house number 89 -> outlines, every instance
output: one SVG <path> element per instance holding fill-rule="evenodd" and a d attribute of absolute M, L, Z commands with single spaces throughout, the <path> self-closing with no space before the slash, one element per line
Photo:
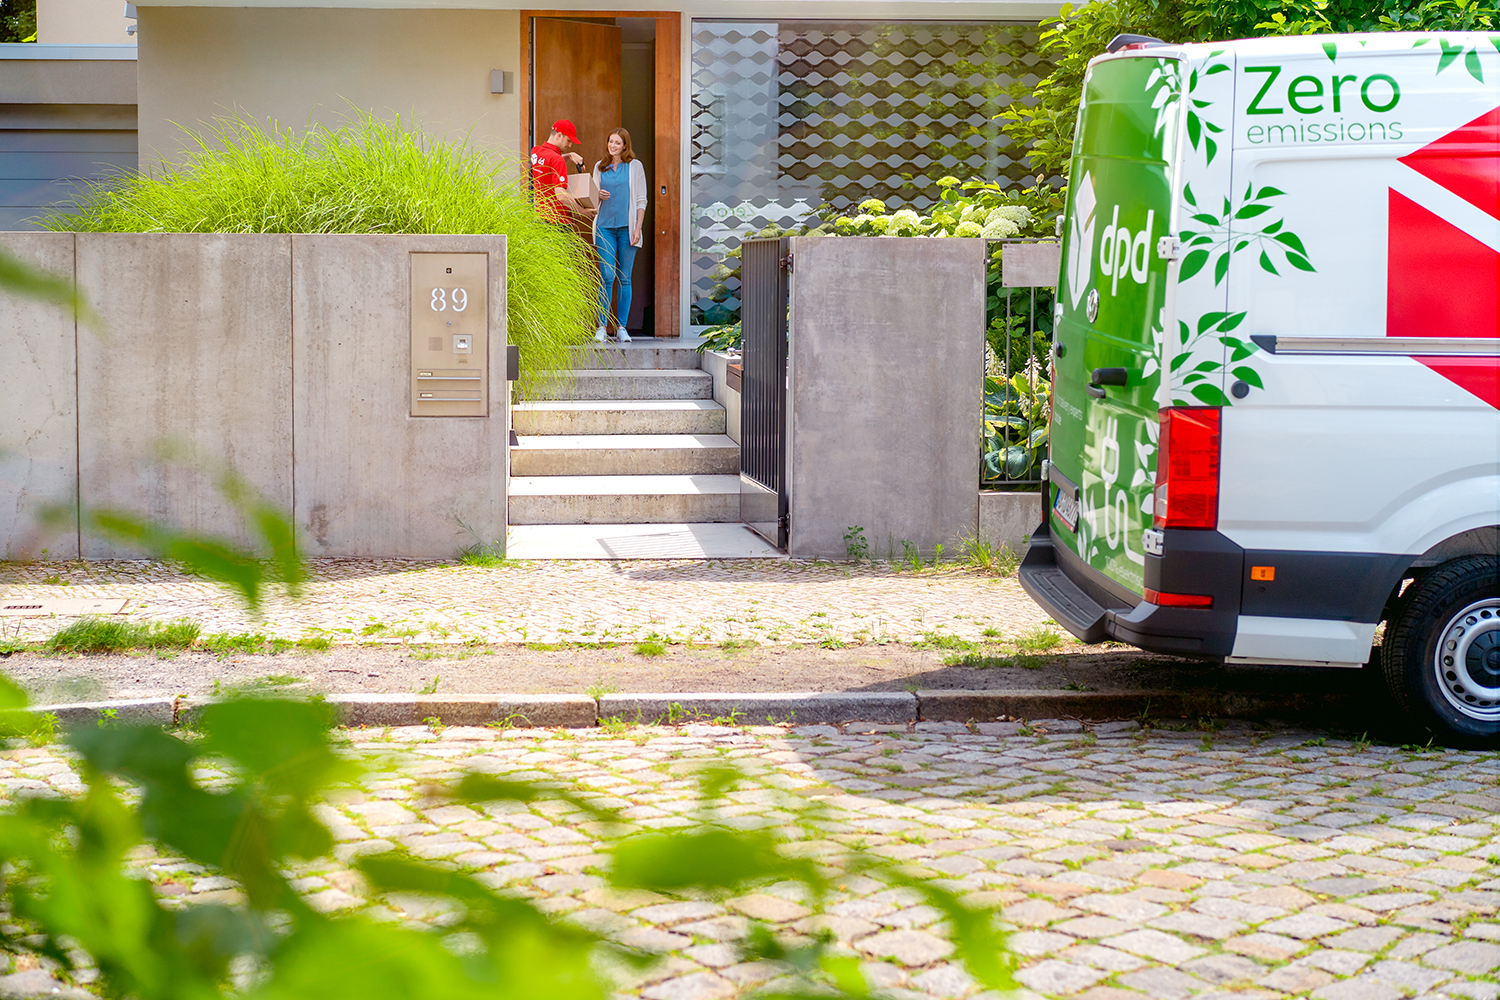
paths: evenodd
<path fill-rule="evenodd" d="M 439 312 L 444 311 L 450 307 L 450 297 L 448 291 L 442 288 L 433 288 L 431 295 L 431 310 Z M 462 288 L 451 289 L 451 307 L 454 312 L 463 312 L 467 306 L 467 291 Z"/>

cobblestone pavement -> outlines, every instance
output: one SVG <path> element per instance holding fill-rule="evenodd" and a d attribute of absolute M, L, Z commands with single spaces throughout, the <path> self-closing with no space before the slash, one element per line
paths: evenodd
<path fill-rule="evenodd" d="M 679 826 L 696 807 L 691 770 L 707 760 L 735 760 L 751 779 L 718 814 L 730 827 L 779 827 L 797 852 L 826 860 L 860 846 L 953 885 L 973 899 L 1003 906 L 1029 995 L 1100 1000 L 1309 996 L 1323 1000 L 1392 1000 L 1406 996 L 1494 999 L 1500 992 L 1500 754 L 1370 745 L 1293 730 L 1137 731 L 1135 722 L 1098 724 L 1089 732 L 1059 721 L 1022 736 L 1014 725 L 917 724 L 915 732 L 871 726 L 737 729 L 709 726 L 568 732 L 404 729 L 351 731 L 351 748 L 383 760 L 358 790 L 337 795 L 322 811 L 338 839 L 337 860 L 308 866 L 297 885 L 326 911 L 368 906 L 390 918 L 440 922 L 442 917 L 410 899 L 364 900 L 359 879 L 342 865 L 357 853 L 403 844 L 417 855 L 483 871 L 485 880 L 535 896 L 546 909 L 626 943 L 664 954 L 650 971 L 621 985 L 622 995 L 657 1000 L 710 1000 L 747 995 L 779 974 L 774 966 L 739 961 L 734 945 L 746 913 L 801 933 L 827 927 L 890 998 L 965 997 L 978 991 L 956 964 L 936 912 L 863 876 L 847 879 L 828 916 L 814 922 L 796 892 L 781 886 L 721 904 L 609 893 L 594 873 L 602 862 L 600 832 L 557 803 L 469 808 L 424 801 L 422 787 L 469 769 L 563 782 L 618 808 L 639 829 Z M 0 755 L 0 784 L 11 790 L 77 790 L 77 777 L 53 752 L 30 749 Z M 170 858 L 142 863 L 161 893 L 188 901 L 233 899 L 228 880 Z"/>
<path fill-rule="evenodd" d="M 131 619 L 194 618 L 206 633 L 258 632 L 290 640 L 323 635 L 336 641 L 489 642 L 579 642 L 634 641 L 656 636 L 672 641 L 843 642 L 912 641 L 932 632 L 979 640 L 987 628 L 1009 636 L 1023 634 L 1050 621 L 1013 579 L 948 564 L 935 570 L 898 572 L 885 563 L 857 565 L 804 561 L 540 561 L 487 568 L 428 562 L 315 560 L 303 601 L 270 600 L 261 621 L 249 617 L 225 589 L 160 563 L 130 562 L 7 564 L 13 583 L 2 595 L 11 604 L 50 598 L 124 598 Z M 32 641 L 47 637 L 67 622 L 57 617 L 0 618 L 0 636 Z"/>

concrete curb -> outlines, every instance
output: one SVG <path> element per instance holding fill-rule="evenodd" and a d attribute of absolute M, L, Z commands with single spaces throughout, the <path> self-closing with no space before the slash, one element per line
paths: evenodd
<path fill-rule="evenodd" d="M 418 726 L 434 718 L 446 726 L 483 726 L 493 724 L 526 728 L 589 728 L 614 719 L 634 724 L 683 723 L 729 720 L 742 725 L 780 724 L 825 725 L 852 723 L 904 726 L 919 723 L 987 723 L 997 719 L 1102 721 L 1137 718 L 1330 718 L 1349 711 L 1378 712 L 1379 708 L 1365 695 L 1305 692 L 1127 691 L 1087 692 L 1015 689 L 1007 690 L 919 690 L 915 692 L 789 692 L 608 694 L 597 699 L 581 694 L 488 694 L 478 695 L 336 694 L 325 697 L 343 726 Z M 212 700 L 155 698 L 34 706 L 33 712 L 54 714 L 63 726 L 87 725 L 112 712 L 112 718 L 122 723 L 168 725 L 191 720 Z"/>
<path fill-rule="evenodd" d="M 746 693 L 681 693 L 612 694 L 599 697 L 599 719 L 618 718 L 626 722 L 655 723 L 662 721 L 683 722 L 730 718 L 745 724 L 771 723 L 822 724 L 855 720 L 897 724 L 918 722 L 918 702 L 912 694 L 903 692 L 787 693 L 750 692 Z"/>

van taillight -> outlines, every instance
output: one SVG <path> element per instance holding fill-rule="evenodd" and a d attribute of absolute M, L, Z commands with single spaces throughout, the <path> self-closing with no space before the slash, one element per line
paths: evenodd
<path fill-rule="evenodd" d="M 1207 407 L 1173 407 L 1160 410 L 1160 430 L 1153 521 L 1155 527 L 1214 529 L 1217 523 L 1220 461 L 1220 409 Z"/>

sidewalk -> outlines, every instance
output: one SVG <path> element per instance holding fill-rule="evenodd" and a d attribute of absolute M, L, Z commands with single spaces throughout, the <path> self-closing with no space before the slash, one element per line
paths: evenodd
<path fill-rule="evenodd" d="M 36 604 L 58 599 L 105 598 L 126 600 L 122 614 L 133 620 L 191 618 L 205 634 L 253 632 L 293 640 L 323 635 L 335 642 L 486 643 L 633 642 L 655 637 L 669 642 L 844 643 L 915 642 L 932 633 L 972 640 L 1024 634 L 1049 624 L 1048 616 L 1025 595 L 1017 581 L 952 564 L 919 572 L 895 570 L 888 565 L 769 560 L 701 561 L 536 561 L 485 568 L 415 561 L 313 560 L 312 579 L 301 601 L 268 600 L 261 621 L 250 617 L 227 590 L 159 563 L 130 561 L 12 565 L 12 584 L 0 592 L 4 605 Z M 59 616 L 23 617 L 10 613 L 0 619 L 4 636 L 31 641 L 45 639 L 72 619 Z"/>

